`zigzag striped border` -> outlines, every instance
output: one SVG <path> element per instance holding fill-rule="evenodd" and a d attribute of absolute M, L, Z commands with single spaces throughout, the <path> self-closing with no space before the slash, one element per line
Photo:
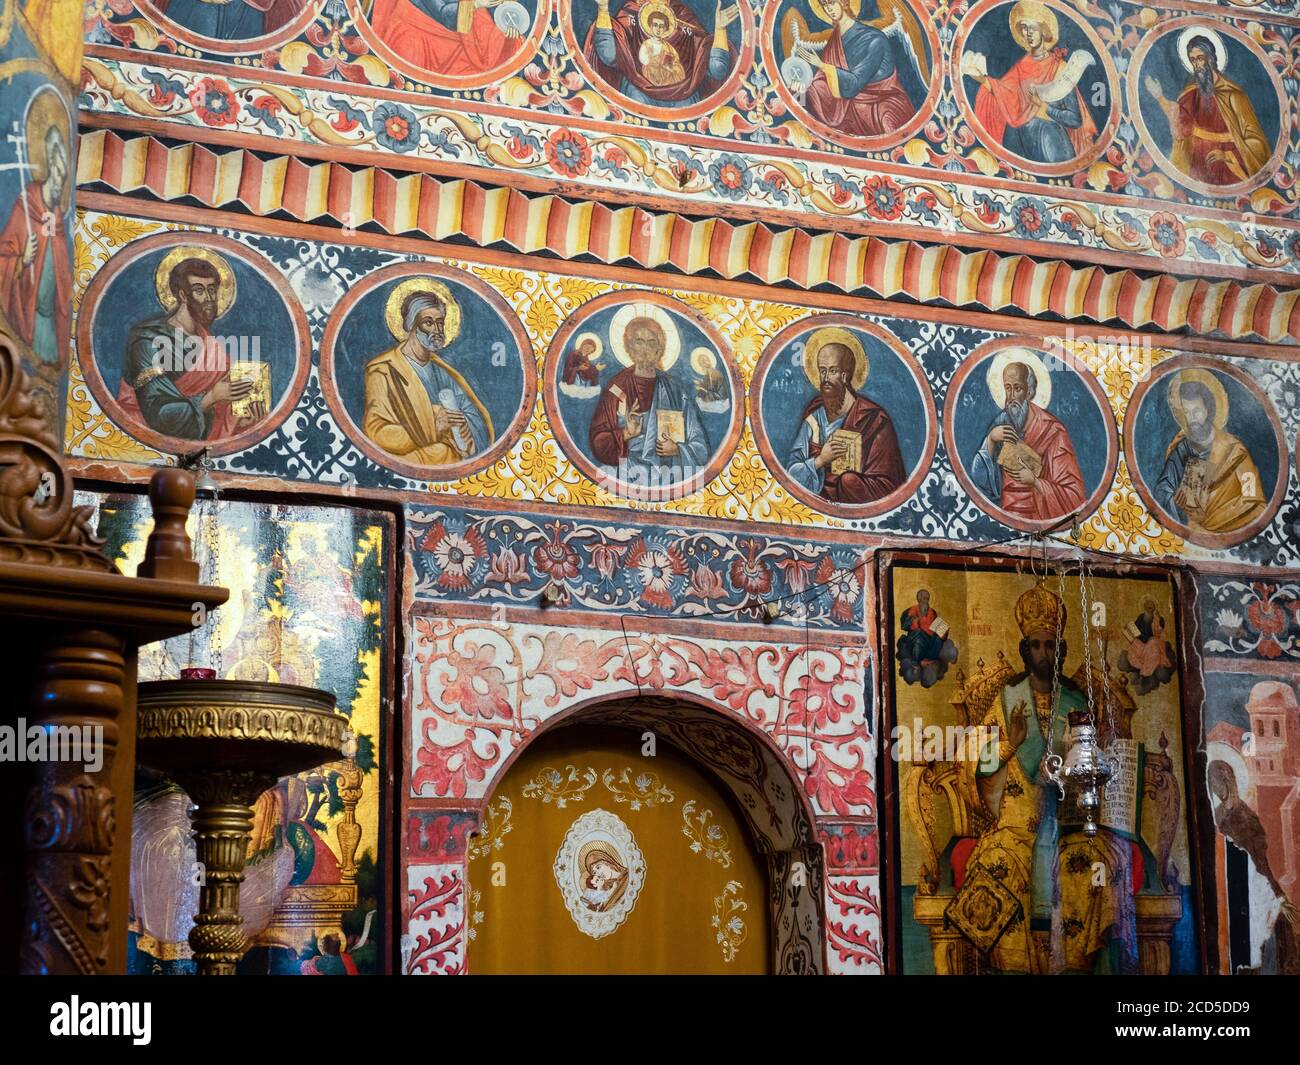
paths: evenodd
<path fill-rule="evenodd" d="M 1132 269 L 1085 266 L 988 250 L 966 251 L 950 246 L 771 227 L 762 223 L 709 218 L 693 220 L 669 212 L 567 200 L 555 194 L 533 194 L 461 180 L 283 156 L 264 159 L 248 149 L 215 150 L 193 142 L 172 147 L 153 136 L 93 128 L 82 132 L 78 163 L 78 184 L 128 194 L 144 192 L 161 201 L 191 201 L 215 209 L 238 207 L 260 216 L 279 215 L 303 222 L 329 221 L 344 227 L 374 226 L 391 235 L 418 235 L 440 241 L 463 239 L 482 247 L 505 246 L 523 254 L 546 253 L 565 259 L 593 258 L 606 264 L 629 263 L 644 267 L 813 289 L 824 286 L 847 293 L 1078 321 L 1274 343 L 1300 341 L 1300 287 L 1143 275 Z"/>

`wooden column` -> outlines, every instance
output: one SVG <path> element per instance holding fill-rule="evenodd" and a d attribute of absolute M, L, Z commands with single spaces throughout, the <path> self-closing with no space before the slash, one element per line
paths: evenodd
<path fill-rule="evenodd" d="M 177 469 L 159 471 L 150 490 L 158 533 L 150 538 L 141 577 L 125 577 L 104 554 L 90 523 L 91 508 L 73 506 L 74 486 L 53 437 L 33 400 L 15 345 L 0 331 L 0 615 L 8 621 L 8 638 L 0 647 L 7 685 L 15 696 L 0 723 L 15 729 L 22 722 L 23 761 L 0 763 L 0 843 L 9 859 L 0 867 L 0 973 L 96 974 L 125 972 L 135 737 L 137 647 L 189 631 L 200 603 L 206 613 L 227 600 L 227 590 L 199 585 L 183 523 L 194 498 L 193 475 Z"/>

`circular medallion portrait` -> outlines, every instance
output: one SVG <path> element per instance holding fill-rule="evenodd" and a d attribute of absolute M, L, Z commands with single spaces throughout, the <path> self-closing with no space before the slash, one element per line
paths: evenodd
<path fill-rule="evenodd" d="M 1283 135 L 1284 107 L 1281 85 L 1262 49 L 1247 37 L 1219 20 L 1185 17 L 1157 27 L 1139 46 L 1129 70 L 1129 92 L 1140 133 L 1161 168 L 1186 188 L 1209 195 L 1235 195 L 1263 184 L 1273 172 L 1287 140 Z"/>
<path fill-rule="evenodd" d="M 572 56 L 591 82 L 619 105 L 646 117 L 681 121 L 711 112 L 718 104 L 730 99 L 751 59 L 753 47 L 753 12 L 747 0 L 561 0 L 560 21 Z"/>
<path fill-rule="evenodd" d="M 767 7 L 759 40 L 769 68 L 776 75 L 776 87 L 791 112 L 810 129 L 828 139 L 847 146 L 869 150 L 898 144 L 922 126 L 942 86 L 941 71 L 935 68 L 941 54 L 934 28 L 924 9 L 902 0 L 782 0 Z"/>
<path fill-rule="evenodd" d="M 520 69 L 534 56 L 549 23 L 553 0 L 347 0 L 361 34 L 374 45 L 376 54 L 410 75 L 445 89 L 476 89 L 494 85 Z"/>
<path fill-rule="evenodd" d="M 1059 349 L 1046 349 L 1041 338 L 1014 337 L 985 342 L 960 364 L 950 383 L 944 418 L 944 439 L 958 482 L 982 510 L 1014 529 L 1042 532 L 1073 517 L 1084 518 L 1098 507 L 1112 485 L 1118 458 L 1117 432 L 1109 402 L 1093 374 Z"/>
<path fill-rule="evenodd" d="M 151 236 L 128 245 L 100 269 L 84 296 L 78 319 L 78 348 L 86 381 L 105 413 L 130 435 L 163 452 L 188 453 L 207 445 L 215 455 L 233 453 L 268 435 L 287 417 L 305 386 L 310 367 L 311 339 L 302 309 L 277 268 L 251 249 L 216 234 L 179 232 Z"/>
<path fill-rule="evenodd" d="M 363 280 L 340 301 L 326 328 L 321 347 L 321 377 L 326 398 L 341 427 L 359 448 L 377 462 L 412 478 L 449 481 L 484 468 L 498 459 L 522 432 L 536 398 L 536 366 L 527 334 L 506 301 L 486 283 L 460 270 L 423 263 L 402 263 L 380 270 Z"/>
<path fill-rule="evenodd" d="M 1125 422 L 1125 455 L 1135 487 L 1152 513 L 1166 526 L 1197 545 L 1215 548 L 1231 546 L 1249 539 L 1271 521 L 1285 495 L 1288 467 L 1285 439 L 1279 419 L 1261 388 L 1240 367 L 1187 355 L 1158 365 L 1133 393 Z"/>
<path fill-rule="evenodd" d="M 920 366 L 903 344 L 877 325 L 849 315 L 821 315 L 790 325 L 773 339 L 757 368 L 751 395 L 758 397 L 752 413 L 755 436 L 765 461 L 784 486 L 804 502 L 823 511 L 851 517 L 866 517 L 892 509 L 914 494 L 930 467 L 937 441 L 937 420 L 932 397 Z"/>
<path fill-rule="evenodd" d="M 954 45 L 954 84 L 960 83 L 958 99 L 977 136 L 990 151 L 1012 167 L 1047 176 L 1069 174 L 1093 162 L 1111 140 L 1119 123 L 1118 80 L 1111 58 L 1096 33 L 1079 15 L 1051 0 L 983 0 L 963 20 Z"/>
<path fill-rule="evenodd" d="M 313 20 L 321 5 L 320 0 L 138 0 L 140 9 L 180 42 L 205 50 L 229 54 L 257 53 L 271 49 L 295 36 Z"/>
<path fill-rule="evenodd" d="M 546 361 L 546 403 L 553 429 L 566 454 L 587 476 L 615 494 L 646 500 L 672 499 L 692 493 L 716 476 L 733 451 L 740 433 L 743 410 L 742 385 L 721 339 L 712 326 L 678 301 L 653 292 L 613 293 L 587 303 L 557 334 Z"/>

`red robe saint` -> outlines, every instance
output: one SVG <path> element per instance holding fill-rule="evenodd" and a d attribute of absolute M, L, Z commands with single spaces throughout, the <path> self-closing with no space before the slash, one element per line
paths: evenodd
<path fill-rule="evenodd" d="M 877 82 L 865 84 L 856 93 L 843 98 L 833 91 L 824 71 L 818 69 L 807 91 L 805 105 L 813 116 L 843 134 L 853 136 L 876 136 L 900 129 L 915 116 L 916 111 L 896 70 Z M 843 71 L 850 67 L 839 26 L 835 25 L 820 55 L 821 61 Z"/>
<path fill-rule="evenodd" d="M 824 483 L 821 494 L 829 500 L 851 504 L 867 503 L 882 498 L 899 488 L 906 478 L 896 434 L 889 416 L 880 406 L 854 393 L 854 401 L 839 430 L 857 433 L 861 436 L 862 472 L 845 471 L 839 474 L 832 473 L 829 465 L 824 468 Z M 801 422 L 823 407 L 823 399 L 819 396 L 805 408 Z M 813 440 L 809 445 L 809 455 L 816 459 L 827 442 Z"/>
<path fill-rule="evenodd" d="M 196 361 L 201 368 L 186 370 L 172 377 L 174 387 L 185 396 L 191 398 L 205 394 L 229 373 L 229 366 L 225 346 L 205 332 L 202 336 L 205 352 Z M 238 420 L 229 401 L 216 402 L 210 409 L 211 426 L 206 439 L 217 440 L 235 435 L 238 425 Z M 117 401 L 126 414 L 141 424 L 148 424 L 140 405 L 135 386 L 124 375 L 119 385 Z M 182 332 L 182 344 L 189 338 Z M 161 372 L 151 369 L 150 373 Z M 173 332 L 168 340 L 175 336 Z"/>
<path fill-rule="evenodd" d="M 31 345 L 35 333 L 38 291 L 48 256 L 53 256 L 56 298 L 55 309 L 55 327 L 60 361 L 69 348 L 72 274 L 63 214 L 48 211 L 41 194 L 41 183 L 34 181 L 27 186 L 22 200 L 16 203 L 0 236 L 0 304 L 8 321 L 26 343 Z M 22 266 L 23 252 L 31 233 L 37 237 L 35 257 L 28 265 Z"/>
<path fill-rule="evenodd" d="M 975 99 L 975 114 L 983 128 L 1000 143 L 1005 143 L 1007 126 L 1020 127 L 1030 122 L 1039 111 L 1040 101 L 1031 90 L 1045 86 L 1052 82 L 1066 62 L 1065 49 L 1050 50 L 1039 59 L 1027 54 L 1000 78 L 990 77 L 980 88 Z M 1074 91 L 1082 121 L 1080 126 L 1066 130 L 1076 155 L 1081 155 L 1096 142 L 1097 130 L 1096 125 L 1077 86 Z"/>
<path fill-rule="evenodd" d="M 523 47 L 523 38 L 508 37 L 496 24 L 490 8 L 473 8 L 471 15 L 467 0 L 459 4 L 465 24 L 464 33 L 448 28 L 407 0 L 375 0 L 370 22 L 375 32 L 392 50 L 418 67 L 446 76 L 469 76 L 493 69 L 506 61 Z"/>
<path fill-rule="evenodd" d="M 1193 81 L 1179 96 L 1173 118 L 1174 143 L 1172 160 L 1177 167 L 1192 178 L 1210 185 L 1232 185 L 1249 179 L 1268 162 L 1273 150 L 1263 132 L 1248 97 L 1239 87 L 1221 76 L 1216 76 L 1213 93 L 1204 96 Z"/>
<path fill-rule="evenodd" d="M 1029 520 L 1046 521 L 1070 515 L 1082 507 L 1085 498 L 1083 479 L 1073 446 L 1065 426 L 1054 416 L 1035 404 L 1029 403 L 1030 411 L 1022 437 L 1023 442 L 1042 457 L 1042 465 L 1037 482 L 1032 485 L 1022 485 L 1007 471 L 1003 470 L 1001 505 L 1003 510 Z"/>
<path fill-rule="evenodd" d="M 615 376 L 606 387 L 599 398 L 590 424 L 589 439 L 592 452 L 598 462 L 612 466 L 618 465 L 628 454 L 628 441 L 624 438 L 619 416 L 620 405 L 627 413 L 636 408 L 642 415 L 651 409 L 657 377 L 643 377 L 636 375 L 634 367 L 628 367 Z"/>

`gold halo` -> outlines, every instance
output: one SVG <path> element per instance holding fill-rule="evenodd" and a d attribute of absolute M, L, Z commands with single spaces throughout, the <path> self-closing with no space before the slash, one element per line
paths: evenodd
<path fill-rule="evenodd" d="M 69 116 L 62 97 L 53 89 L 45 87 L 36 92 L 29 101 L 25 121 L 25 133 L 29 167 L 33 180 L 42 181 L 47 177 L 45 135 L 50 126 L 56 125 L 62 137 L 68 174 L 65 183 L 65 196 L 75 180 L 75 175 L 69 133 Z"/>
<path fill-rule="evenodd" d="M 662 14 L 667 18 L 669 25 L 668 37 L 677 29 L 677 18 L 665 0 L 650 0 L 639 9 L 637 17 L 642 31 L 648 36 L 652 36 L 648 24 L 650 15 L 656 13 Z"/>
<path fill-rule="evenodd" d="M 602 340 L 595 332 L 588 331 L 579 334 L 575 337 L 572 343 L 572 350 L 580 349 L 584 342 L 590 340 L 595 344 L 595 353 L 589 357 L 593 362 L 602 356 L 604 346 Z"/>
<path fill-rule="evenodd" d="M 713 351 L 707 347 L 701 345 L 692 351 L 690 357 L 690 365 L 698 374 L 705 375 L 716 369 L 717 358 Z"/>
<path fill-rule="evenodd" d="M 160 304 L 169 314 L 176 309 L 176 301 L 168 286 L 170 271 L 182 261 L 189 258 L 199 259 L 211 265 L 216 269 L 219 279 L 217 302 L 217 318 L 222 317 L 233 303 L 236 295 L 236 280 L 230 265 L 222 255 L 208 248 L 191 245 L 180 245 L 170 249 L 161 259 L 155 271 L 155 290 Z"/>
<path fill-rule="evenodd" d="M 858 391 L 865 385 L 869 371 L 869 363 L 862 343 L 852 331 L 842 327 L 835 326 L 816 329 L 805 344 L 803 362 L 805 374 L 815 390 L 820 388 L 820 376 L 817 369 L 817 357 L 823 347 L 829 343 L 837 343 L 848 347 L 854 355 L 855 365 L 851 383 L 853 391 Z"/>
<path fill-rule="evenodd" d="M 1201 368 L 1188 368 L 1173 374 L 1167 391 L 1167 399 L 1170 410 L 1181 431 L 1186 432 L 1186 425 L 1182 407 L 1182 402 L 1178 394 L 1179 387 L 1184 380 L 1196 381 L 1205 385 L 1214 397 L 1216 406 L 1214 422 L 1216 429 L 1223 429 L 1228 416 L 1229 402 L 1224 386 L 1211 371 Z"/>
<path fill-rule="evenodd" d="M 816 17 L 824 23 L 829 24 L 833 21 L 826 14 L 823 4 L 818 0 L 810 0 L 810 5 L 812 10 Z M 851 15 L 856 22 L 861 6 L 861 0 L 847 0 L 846 5 Z"/>
<path fill-rule="evenodd" d="M 1018 26 L 1021 21 L 1028 21 L 1039 25 L 1044 30 L 1044 46 L 1051 49 L 1059 40 L 1059 22 L 1055 12 L 1038 0 L 1020 0 L 1013 7 L 1009 17 L 1009 25 L 1013 38 L 1022 49 L 1030 51 L 1020 35 Z"/>
<path fill-rule="evenodd" d="M 1001 349 L 993 358 L 986 373 L 986 381 L 990 394 L 999 410 L 1005 407 L 1005 387 L 1002 379 L 1004 370 L 1009 363 L 1016 362 L 1027 364 L 1036 378 L 1035 393 L 1031 401 L 1045 410 L 1050 403 L 1052 392 L 1051 376 L 1038 353 L 1028 348 L 1012 347 Z"/>
<path fill-rule="evenodd" d="M 627 328 L 635 318 L 649 318 L 662 328 L 665 338 L 665 347 L 659 363 L 660 371 L 666 372 L 674 365 L 680 355 L 681 341 L 678 329 L 670 314 L 658 304 L 646 302 L 633 302 L 622 305 L 614 315 L 609 325 L 610 349 L 624 367 L 632 364 L 624 346 L 624 336 Z"/>
<path fill-rule="evenodd" d="M 420 276 L 407 278 L 398 283 L 388 295 L 385 307 L 385 319 L 388 329 L 395 339 L 403 340 L 409 335 L 404 326 L 401 310 L 402 304 L 410 293 L 422 290 L 431 291 L 441 299 L 445 307 L 444 332 L 444 345 L 448 346 L 458 337 L 461 326 L 461 308 L 445 282 L 431 277 Z"/>
<path fill-rule="evenodd" d="M 1208 39 L 1215 49 L 1218 70 L 1221 74 L 1225 69 L 1228 61 L 1225 47 L 1222 37 L 1214 30 L 1199 23 L 1185 28 L 1179 35 L 1177 42 L 1177 54 L 1182 64 L 1188 73 L 1194 73 L 1188 54 L 1187 47 L 1190 40 L 1196 37 L 1204 37 Z"/>

